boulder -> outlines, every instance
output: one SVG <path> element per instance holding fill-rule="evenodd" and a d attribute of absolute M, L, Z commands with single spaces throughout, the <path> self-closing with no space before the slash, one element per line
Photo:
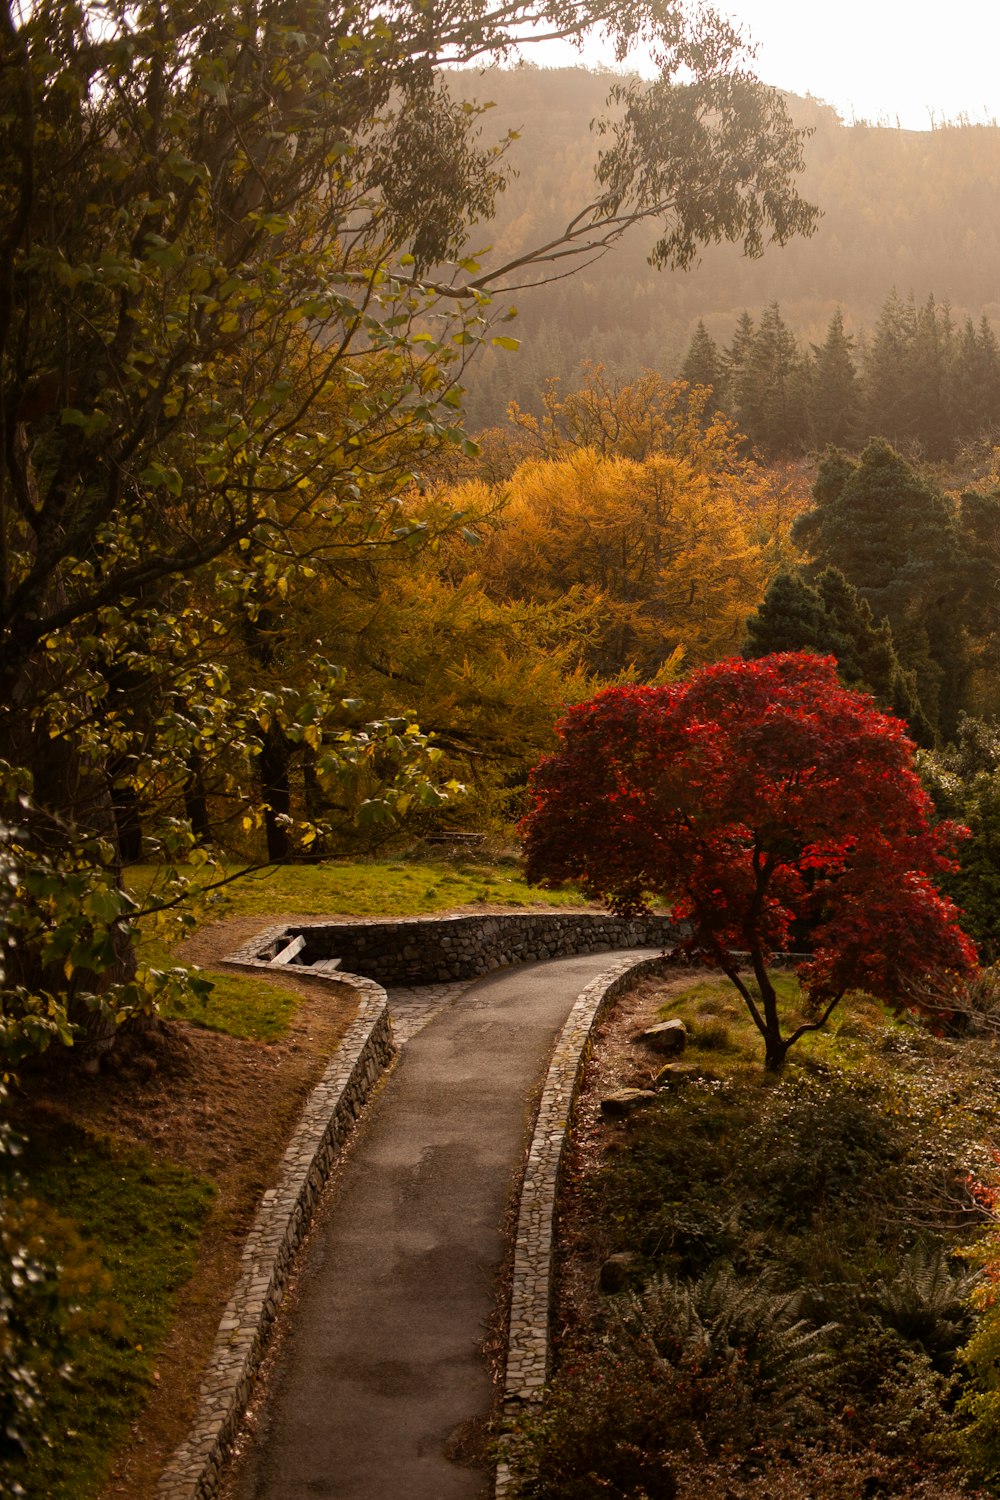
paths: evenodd
<path fill-rule="evenodd" d="M 660 1090 L 679 1087 L 703 1078 L 707 1076 L 702 1068 L 692 1065 L 685 1065 L 679 1066 L 667 1064 L 658 1071 L 653 1081 L 654 1088 Z"/>
<path fill-rule="evenodd" d="M 655 1092 L 647 1089 L 624 1088 L 600 1100 L 601 1113 L 608 1119 L 624 1119 L 635 1110 L 655 1100 L 656 1096 Z"/>
<path fill-rule="evenodd" d="M 687 1040 L 687 1030 L 682 1020 L 674 1018 L 653 1026 L 642 1033 L 640 1039 L 644 1045 L 663 1055 L 678 1056 L 684 1052 Z"/>
<path fill-rule="evenodd" d="M 629 1250 L 613 1254 L 604 1261 L 600 1269 L 598 1282 L 600 1291 L 606 1295 L 614 1295 L 628 1289 L 635 1275 L 638 1259 L 637 1255 Z"/>

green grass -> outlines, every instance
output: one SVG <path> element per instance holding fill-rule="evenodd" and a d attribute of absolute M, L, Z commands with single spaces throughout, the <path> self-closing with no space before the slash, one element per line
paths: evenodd
<path fill-rule="evenodd" d="M 260 916 L 262 923 L 274 915 L 392 917 L 425 914 L 478 905 L 567 907 L 584 904 L 577 890 L 543 891 L 525 884 L 518 860 L 494 862 L 466 857 L 456 860 L 438 859 L 338 861 L 302 866 L 276 866 L 242 876 L 201 899 L 196 907 L 199 924 L 246 916 Z M 240 1038 L 268 1043 L 285 1035 L 301 998 L 266 981 L 232 974 L 212 974 L 212 993 L 203 1001 L 192 994 L 182 994 L 165 1005 L 162 1014 Z M 151 920 L 143 922 L 142 961 L 157 968 L 175 965 L 168 935 Z M 154 866 L 132 866 L 127 873 L 127 884 L 137 899 L 155 899 L 160 886 L 161 872 Z"/>
<path fill-rule="evenodd" d="M 162 1013 L 167 1019 L 184 1019 L 193 1024 L 241 1039 L 267 1043 L 275 1041 L 285 1035 L 301 1001 L 301 995 L 264 980 L 226 973 L 210 974 L 212 990 L 204 1001 L 190 993 L 178 997 L 164 1007 Z"/>
<path fill-rule="evenodd" d="M 585 903 L 576 888 L 548 891 L 526 885 L 518 861 L 494 862 L 464 858 L 457 862 L 440 857 L 416 860 L 329 861 L 314 865 L 274 866 L 242 876 L 204 899 L 203 920 L 292 912 L 304 916 L 345 915 L 394 917 L 436 912 L 459 906 L 490 904 L 513 906 L 579 906 Z M 156 871 L 150 866 L 133 866 L 128 873 L 128 885 L 138 896 L 156 890 Z"/>
<path fill-rule="evenodd" d="M 684 1020 L 694 1055 L 713 1052 L 712 1067 L 715 1071 L 759 1066 L 763 1058 L 763 1042 L 739 993 L 727 978 L 712 978 L 697 982 L 659 1008 L 660 1019 L 676 1016 Z M 861 994 L 846 997 L 822 1030 L 804 1035 L 788 1054 L 788 1066 L 834 1066 L 849 1069 L 862 1065 L 869 1056 L 871 1042 L 877 1037 L 906 1037 L 913 1034 L 908 1022 L 895 1019 L 881 1003 Z M 793 973 L 777 971 L 771 975 L 777 993 L 784 1035 L 812 1017 L 803 1004 L 797 979 Z M 756 984 L 748 980 L 752 992 L 756 993 Z"/>
<path fill-rule="evenodd" d="M 34 1125 L 22 1163 L 34 1197 L 41 1202 L 37 1220 L 49 1245 L 71 1274 L 74 1311 L 65 1318 L 62 1330 L 48 1318 L 30 1334 L 42 1357 L 48 1344 L 55 1358 L 68 1358 L 72 1373 L 64 1380 L 50 1370 L 44 1394 L 44 1430 L 49 1443 L 35 1445 L 18 1478 L 28 1500 L 86 1500 L 100 1490 L 113 1452 L 127 1441 L 129 1424 L 141 1413 L 153 1381 L 157 1351 L 171 1325 L 178 1294 L 191 1273 L 200 1232 L 212 1200 L 213 1188 L 184 1169 L 159 1162 L 147 1153 L 93 1137 L 75 1127 Z M 19 1493 L 3 1488 L 4 1476 L 0 1470 L 0 1493 Z"/>

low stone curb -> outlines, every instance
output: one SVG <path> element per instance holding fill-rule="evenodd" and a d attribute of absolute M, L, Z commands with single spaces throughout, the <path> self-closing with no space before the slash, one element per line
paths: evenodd
<path fill-rule="evenodd" d="M 549 1333 L 555 1211 L 564 1148 L 571 1129 L 573 1110 L 590 1048 L 592 1029 L 610 1004 L 644 975 L 658 971 L 665 964 L 662 954 L 645 960 L 624 959 L 591 982 L 578 997 L 558 1038 L 543 1089 L 522 1188 L 513 1266 L 507 1362 L 503 1398 L 505 1416 L 511 1418 L 540 1402 L 549 1371 Z M 514 1493 L 509 1467 L 502 1460 L 496 1468 L 495 1500 L 505 1500 Z"/>
<path fill-rule="evenodd" d="M 255 1375 L 263 1358 L 268 1333 L 289 1278 L 296 1252 L 305 1235 L 316 1200 L 370 1092 L 392 1059 L 393 1047 L 385 989 L 368 978 L 340 973 L 334 982 L 346 984 L 361 993 L 361 1006 L 321 1081 L 315 1086 L 283 1158 L 276 1186 L 266 1191 L 243 1251 L 239 1282 L 222 1318 L 199 1398 L 198 1412 L 191 1432 L 158 1481 L 159 1500 L 211 1500 L 217 1489 L 220 1469 L 249 1400 Z M 259 969 L 262 965 L 243 961 L 238 966 Z"/>

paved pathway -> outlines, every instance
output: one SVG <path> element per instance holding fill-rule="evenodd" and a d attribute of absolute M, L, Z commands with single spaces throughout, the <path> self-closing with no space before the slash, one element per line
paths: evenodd
<path fill-rule="evenodd" d="M 580 990 L 625 953 L 566 958 L 501 971 L 471 984 L 390 992 L 390 1006 L 399 1013 L 402 1055 L 372 1107 L 306 1250 L 292 1324 L 285 1338 L 255 1441 L 242 1460 L 230 1493 L 241 1500 L 479 1500 L 490 1492 L 488 1476 L 450 1461 L 444 1451 L 468 1422 L 489 1412 L 492 1392 L 480 1345 L 494 1305 L 496 1271 L 503 1255 L 503 1212 L 531 1130 L 530 1100 L 545 1071 L 552 1043 Z"/>

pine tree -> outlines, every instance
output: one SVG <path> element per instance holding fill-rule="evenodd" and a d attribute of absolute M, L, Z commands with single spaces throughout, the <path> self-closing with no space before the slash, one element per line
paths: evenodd
<path fill-rule="evenodd" d="M 752 406 L 752 372 L 750 367 L 755 333 L 754 320 L 748 311 L 744 310 L 737 322 L 731 344 L 724 354 L 726 412 L 742 431 L 747 432 L 746 417 Z"/>
<path fill-rule="evenodd" d="M 741 652 L 744 659 L 750 660 L 773 654 L 791 651 L 813 650 L 820 654 L 827 654 L 833 650 L 829 640 L 828 619 L 824 604 L 818 592 L 797 571 L 782 570 L 773 578 L 761 603 L 746 623 L 746 636 Z"/>
<path fill-rule="evenodd" d="M 963 555 L 955 511 L 942 494 L 922 479 L 883 439 L 872 439 L 857 462 L 835 452 L 821 462 L 813 495 L 815 507 L 797 522 L 792 535 L 810 549 L 817 567 L 838 567 L 871 608 L 875 619 L 888 618 L 897 652 L 904 666 L 915 673 L 920 702 L 934 727 L 946 737 L 953 731 L 971 670 L 963 623 Z"/>
<path fill-rule="evenodd" d="M 913 674 L 904 669 L 895 650 L 889 622 L 876 623 L 870 607 L 838 569 L 829 567 L 820 574 L 814 587 L 797 572 L 782 571 L 774 578 L 759 608 L 748 620 L 742 654 L 748 660 L 775 653 L 808 650 L 836 657 L 839 679 L 846 685 L 871 692 L 879 706 L 905 719 L 919 744 L 934 744 L 934 732 L 922 710 Z"/>
<path fill-rule="evenodd" d="M 915 313 L 912 333 L 903 370 L 905 394 L 905 420 L 908 431 L 928 458 L 937 459 L 952 456 L 955 447 L 948 406 L 948 389 L 950 372 L 954 361 L 954 328 L 949 307 L 938 305 L 932 295 Z"/>
<path fill-rule="evenodd" d="M 712 388 L 715 405 L 721 404 L 724 398 L 724 363 L 722 354 L 706 329 L 703 321 L 699 320 L 680 371 L 680 378 L 692 385 Z"/>
<path fill-rule="evenodd" d="M 862 411 L 862 399 L 859 380 L 853 357 L 854 340 L 845 333 L 842 311 L 838 308 L 831 318 L 825 342 L 814 348 L 809 414 L 811 439 L 816 448 L 852 446 L 859 436 Z"/>
<path fill-rule="evenodd" d="M 912 300 L 904 302 L 893 289 L 884 304 L 867 350 L 864 367 L 865 425 L 869 433 L 877 434 L 894 443 L 904 442 L 913 436 L 908 415 L 909 402 L 906 374 L 915 327 L 915 311 Z"/>
<path fill-rule="evenodd" d="M 774 302 L 765 309 L 750 347 L 745 369 L 745 409 L 740 415 L 740 423 L 754 443 L 771 455 L 792 452 L 803 445 L 807 435 L 806 374 L 795 338 L 782 317 L 778 303 Z"/>

